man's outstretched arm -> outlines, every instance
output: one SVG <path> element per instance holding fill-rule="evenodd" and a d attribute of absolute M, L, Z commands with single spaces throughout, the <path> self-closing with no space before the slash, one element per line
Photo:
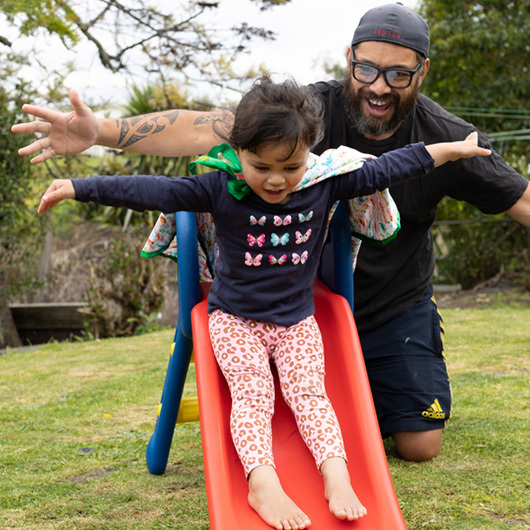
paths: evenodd
<path fill-rule="evenodd" d="M 70 94 L 72 112 L 66 113 L 32 105 L 24 105 L 22 110 L 40 119 L 33 121 L 14 125 L 11 131 L 15 133 L 36 133 L 44 136 L 19 150 L 19 155 L 32 155 L 39 152 L 30 162 L 40 163 L 56 155 L 65 155 L 79 153 L 94 145 L 99 145 L 141 153 L 165 156 L 181 156 L 202 154 L 208 152 L 210 148 L 226 140 L 222 135 L 229 136 L 233 123 L 233 114 L 230 110 L 203 112 L 177 109 L 122 119 L 97 118 L 91 109 L 84 104 L 76 91 L 71 89 Z"/>
<path fill-rule="evenodd" d="M 530 228 L 530 182 L 525 191 L 521 197 L 506 213 L 525 226 Z"/>

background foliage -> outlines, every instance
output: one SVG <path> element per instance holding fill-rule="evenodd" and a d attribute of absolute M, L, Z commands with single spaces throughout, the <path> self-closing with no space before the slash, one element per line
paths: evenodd
<path fill-rule="evenodd" d="M 20 109 L 21 103 L 28 95 L 29 87 L 18 85 L 8 94 L 0 84 L 0 134 L 2 138 L 2 149 L 0 149 L 0 285 L 2 289 L 0 296 L 15 295 L 28 288 L 35 286 L 38 263 L 33 257 L 38 254 L 39 233 L 43 226 L 41 220 L 35 218 L 33 192 L 35 188 L 35 176 L 31 171 L 29 162 L 16 154 L 18 149 L 27 144 L 29 137 L 10 134 L 10 128 L 13 123 L 23 119 L 23 113 Z"/>
<path fill-rule="evenodd" d="M 465 106 L 478 127 L 488 132 L 515 130 L 529 125 L 528 102 L 530 98 L 530 66 L 528 59 L 530 44 L 528 21 L 530 10 L 530 0 L 518 0 L 506 2 L 497 0 L 484 0 L 480 2 L 469 0 L 422 0 L 420 12 L 429 23 L 431 38 L 430 55 L 432 66 L 421 88 L 432 98 L 444 106 L 459 109 L 459 114 L 466 115 Z M 511 111 L 503 114 L 503 110 Z"/>
<path fill-rule="evenodd" d="M 511 166 L 527 177 L 530 151 L 530 64 L 528 60 L 530 49 L 530 35 L 528 23 L 530 0 L 518 0 L 507 2 L 492 0 L 475 1 L 469 0 L 422 0 L 420 12 L 429 23 L 431 39 L 430 55 L 431 67 L 422 87 L 422 92 L 467 121 L 471 122 L 488 135 L 495 149 L 500 152 Z M 434 232 L 440 244 L 438 248 L 438 282 L 459 283 L 466 289 L 499 273 L 509 275 L 530 289 L 530 232 L 507 216 L 486 216 L 470 205 L 447 198 L 440 203 Z"/>
<path fill-rule="evenodd" d="M 203 24 L 204 15 L 220 8 L 220 2 L 185 1 L 175 5 L 145 0 L 91 0 L 85 3 L 74 0 L 6 0 L 0 4 L 0 62 L 3 74 L 0 78 L 0 128 L 4 141 L 0 155 L 2 191 L 0 209 L 2 255 L 0 259 L 0 348 L 4 343 L 2 338 L 9 314 L 7 305 L 10 301 L 27 302 L 66 301 L 52 299 L 55 292 L 65 293 L 57 284 L 64 276 L 65 267 L 60 271 L 49 271 L 51 238 L 55 235 L 67 242 L 79 224 L 86 223 L 120 227 L 123 233 L 116 237 L 116 245 L 129 257 L 138 250 L 131 240 L 135 225 L 142 225 L 145 238 L 154 222 L 153 214 L 135 214 L 125 209 L 112 209 L 94 205 L 66 205 L 50 215 L 36 216 L 36 203 L 51 177 L 138 173 L 174 175 L 186 174 L 189 160 L 115 153 L 99 158 L 89 154 L 50 160 L 44 165 L 30 167 L 29 161 L 17 154 L 19 148 L 29 144 L 34 139 L 9 133 L 11 125 L 28 119 L 21 109 L 22 103 L 29 101 L 51 107 L 70 109 L 63 79 L 75 67 L 69 63 L 56 70 L 42 60 L 43 42 L 59 42 L 66 50 L 76 50 L 81 44 L 93 46 L 102 65 L 113 72 L 125 73 L 132 80 L 129 104 L 119 114 L 139 114 L 174 108 L 210 108 L 213 104 L 205 100 L 197 105 L 184 87 L 187 80 L 198 78 L 218 83 L 235 77 L 231 67 L 234 58 L 245 51 L 254 39 L 274 39 L 273 33 L 253 24 L 246 23 L 225 30 Z M 125 278 L 131 264 L 111 246 L 111 251 L 104 254 L 97 266 L 98 270 L 86 293 L 94 302 L 91 306 L 92 321 L 97 320 L 99 336 L 129 334 L 145 327 L 151 315 L 163 300 L 159 274 L 147 273 L 145 284 L 137 279 L 146 271 L 136 271 L 125 294 L 125 282 L 115 280 Z M 117 296 L 120 288 L 118 315 L 102 308 L 104 292 Z M 133 82 L 138 70 L 156 80 L 154 85 L 138 86 Z M 287 3 L 291 0 L 250 0 L 264 9 Z M 19 39 L 29 44 L 27 53 L 17 55 L 13 51 L 13 42 Z M 28 66 L 40 73 L 23 82 Z M 243 79 L 256 76 L 252 70 L 242 75 Z M 155 264 L 151 261 L 146 269 L 155 270 Z"/>

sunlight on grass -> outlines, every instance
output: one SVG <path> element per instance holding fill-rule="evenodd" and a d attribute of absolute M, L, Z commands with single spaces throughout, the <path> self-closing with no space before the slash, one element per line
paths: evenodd
<path fill-rule="evenodd" d="M 53 344 L 18 352 L 11 350 L 0 357 L 0 528 L 11 529 L 27 528 L 86 529 L 174 528 L 195 530 L 209 529 L 199 423 L 177 424 L 166 474 L 150 476 L 145 465 L 145 450 L 154 426 L 173 335 L 172 329 L 138 337 L 69 344 Z M 530 523 L 527 507 L 530 490 L 529 437 L 530 308 L 523 306 L 443 311 L 447 330 L 446 353 L 454 394 L 454 413 L 445 433 L 442 451 L 438 459 L 420 465 L 399 460 L 390 441 L 385 441 L 390 469 L 408 529 L 500 529 L 527 528 Z M 189 372 L 185 396 L 195 395 L 193 365 Z"/>

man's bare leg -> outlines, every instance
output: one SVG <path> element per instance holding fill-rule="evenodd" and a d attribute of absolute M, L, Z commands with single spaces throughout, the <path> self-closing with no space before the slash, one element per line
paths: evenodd
<path fill-rule="evenodd" d="M 262 465 L 255 468 L 250 472 L 248 480 L 249 486 L 249 491 L 248 500 L 249 504 L 260 516 L 264 521 L 272 527 L 278 530 L 302 530 L 309 527 L 311 524 L 309 517 L 299 509 L 297 505 L 287 496 L 282 487 L 278 476 L 273 466 L 269 465 Z"/>
<path fill-rule="evenodd" d="M 440 429 L 427 431 L 407 431 L 395 432 L 391 435 L 396 445 L 396 448 L 400 456 L 406 460 L 418 462 L 425 462 L 437 457 L 441 449 L 441 445 L 443 432 L 443 428 Z"/>
<path fill-rule="evenodd" d="M 328 500 L 330 512 L 339 519 L 351 521 L 363 517 L 367 514 L 366 508 L 361 504 L 352 487 L 350 478 L 345 460 L 340 457 L 332 457 L 324 461 L 321 466 L 320 470 L 324 480 L 325 490 L 325 498 Z"/>

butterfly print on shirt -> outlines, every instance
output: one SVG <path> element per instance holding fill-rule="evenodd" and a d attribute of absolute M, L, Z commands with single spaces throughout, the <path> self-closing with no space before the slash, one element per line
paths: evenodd
<path fill-rule="evenodd" d="M 260 236 L 255 237 L 251 234 L 247 234 L 247 240 L 248 244 L 252 247 L 256 243 L 258 247 L 262 247 L 263 245 L 266 240 L 266 235 L 264 234 L 258 235 Z"/>
<path fill-rule="evenodd" d="M 260 266 L 263 255 L 261 254 L 256 255 L 253 259 L 252 255 L 248 252 L 246 252 L 245 255 L 245 265 L 250 266 Z"/>
<path fill-rule="evenodd" d="M 296 244 L 301 244 L 307 242 L 311 235 L 312 230 L 308 229 L 304 234 L 298 231 L 295 232 L 296 240 Z"/>

